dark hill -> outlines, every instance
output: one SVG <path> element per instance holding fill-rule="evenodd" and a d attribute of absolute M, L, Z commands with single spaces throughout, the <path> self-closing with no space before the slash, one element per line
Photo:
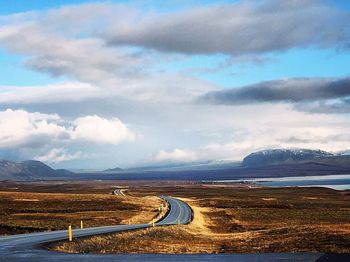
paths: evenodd
<path fill-rule="evenodd" d="M 19 163 L 14 162 L 5 160 L 0 160 L 0 180 L 40 180 L 62 178 L 73 175 L 73 173 L 67 170 L 56 170 L 39 161 L 32 160 L 26 161 Z"/>

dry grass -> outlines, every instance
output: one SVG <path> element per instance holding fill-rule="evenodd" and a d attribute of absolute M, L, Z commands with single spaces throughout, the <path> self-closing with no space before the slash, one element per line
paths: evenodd
<path fill-rule="evenodd" d="M 158 215 L 157 207 L 162 203 L 158 197 L 127 197 L 104 194 L 73 194 L 51 193 L 8 192 L 0 192 L 0 235 L 14 234 L 39 231 L 46 231 L 64 229 L 70 224 L 74 227 L 80 226 L 80 220 L 83 220 L 85 227 L 101 226 L 108 225 L 134 223 L 146 223 L 150 221 Z"/>
<path fill-rule="evenodd" d="M 207 236 L 210 231 L 204 224 L 204 219 L 201 215 L 200 208 L 195 208 L 196 218 L 193 223 L 183 226 L 176 225 L 150 228 L 142 230 L 96 236 L 88 238 L 76 239 L 72 242 L 68 242 L 64 241 L 52 244 L 48 247 L 56 251 L 61 251 L 73 253 L 140 253 L 142 249 L 142 253 L 213 253 L 217 248 Z"/>
<path fill-rule="evenodd" d="M 194 253 L 210 252 L 210 244 L 208 240 L 206 245 L 197 246 L 196 243 L 202 240 L 200 237 L 188 233 L 186 229 L 180 226 L 169 226 L 160 228 L 156 227 L 138 231 L 126 232 L 119 234 L 111 234 L 104 236 L 96 236 L 89 238 L 77 240 L 73 243 L 63 242 L 58 243 L 50 247 L 57 251 L 62 251 L 74 253 L 80 252 L 89 253 L 140 253 L 140 249 L 144 253 L 187 253 L 190 251 Z M 184 243 L 189 243 L 190 241 L 191 245 L 184 245 Z M 117 244 L 111 245 L 112 241 Z"/>
<path fill-rule="evenodd" d="M 193 222 L 189 225 L 165 227 L 93 237 L 82 239 L 78 239 L 71 243 L 61 242 L 50 247 L 56 250 L 72 252 L 111 253 L 223 253 L 239 252 L 243 253 L 260 252 L 350 252 L 350 201 L 349 192 L 340 192 L 328 189 L 312 188 L 258 189 L 248 189 L 224 187 L 193 186 L 185 185 L 174 187 L 140 187 L 138 191 L 133 191 L 135 195 L 157 194 L 156 195 L 168 193 L 182 198 L 190 204 L 195 213 Z"/>

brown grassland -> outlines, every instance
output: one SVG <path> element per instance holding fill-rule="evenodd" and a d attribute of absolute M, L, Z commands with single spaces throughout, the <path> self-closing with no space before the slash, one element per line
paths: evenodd
<path fill-rule="evenodd" d="M 47 247 L 58 251 L 73 252 L 98 253 L 228 253 L 237 252 L 241 253 L 266 252 L 350 252 L 350 191 L 339 191 L 323 188 L 248 188 L 248 186 L 226 185 L 206 185 L 186 183 L 133 182 L 119 182 L 123 185 L 129 187 L 128 193 L 131 200 L 128 204 L 137 206 L 138 197 L 144 201 L 146 196 L 170 195 L 181 198 L 190 204 L 194 212 L 194 220 L 188 225 L 180 225 L 164 227 L 158 227 L 115 234 L 110 234 L 77 239 L 72 242 L 63 241 L 51 244 Z M 116 202 L 123 201 L 121 197 L 109 196 L 107 193 L 114 184 L 101 182 L 91 186 L 100 192 L 93 192 L 101 198 L 104 191 L 106 199 L 117 198 Z M 116 212 L 114 218 L 122 222 L 120 215 L 124 212 Z M 87 191 L 83 194 L 94 196 Z M 26 190 L 19 185 L 19 190 Z M 156 215 L 152 213 L 147 219 Z"/>
<path fill-rule="evenodd" d="M 32 232 L 65 229 L 71 224 L 74 228 L 80 227 L 80 220 L 83 220 L 84 227 L 89 227 L 133 223 L 147 223 L 158 216 L 158 208 L 162 202 L 159 198 L 146 196 L 141 198 L 129 196 L 124 197 L 110 194 L 117 186 L 111 186 L 104 184 L 101 189 L 99 183 L 77 183 L 73 185 L 68 183 L 34 183 L 12 184 L 6 187 L 6 183 L 0 183 L 0 235 L 5 235 Z M 33 192 L 25 192 L 30 188 Z"/>

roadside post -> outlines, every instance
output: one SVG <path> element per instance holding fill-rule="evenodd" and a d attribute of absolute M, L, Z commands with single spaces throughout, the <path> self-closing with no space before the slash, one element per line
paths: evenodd
<path fill-rule="evenodd" d="M 73 236 L 72 232 L 72 228 L 71 225 L 69 225 L 68 230 L 68 237 L 69 241 L 72 241 Z"/>
<path fill-rule="evenodd" d="M 83 221 L 81 219 L 80 224 L 80 228 L 83 229 Z"/>

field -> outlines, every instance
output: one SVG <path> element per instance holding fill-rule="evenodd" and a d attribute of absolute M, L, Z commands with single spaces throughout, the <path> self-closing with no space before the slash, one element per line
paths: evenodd
<path fill-rule="evenodd" d="M 77 199 L 86 197 L 94 201 L 103 199 L 97 206 L 102 209 L 102 202 L 106 202 L 103 210 L 93 210 L 96 212 L 106 212 L 113 203 L 113 208 L 119 211 L 114 213 L 109 217 L 105 215 L 100 219 L 98 215 L 91 219 L 95 224 L 122 223 L 126 221 L 131 217 L 137 218 L 135 222 L 149 220 L 156 215 L 154 208 L 158 204 L 156 196 L 163 195 L 170 195 L 181 198 L 190 204 L 194 212 L 194 220 L 188 225 L 180 226 L 159 227 L 142 230 L 77 239 L 72 242 L 60 242 L 51 244 L 48 248 L 59 251 L 72 252 L 99 253 L 223 253 L 288 252 L 350 252 L 350 191 L 339 191 L 323 188 L 251 188 L 247 185 L 213 185 L 177 182 L 141 182 L 120 182 L 116 185 L 111 182 L 103 182 L 85 185 L 83 192 L 79 184 L 71 185 L 65 196 L 70 196 L 73 191 Z M 38 191 L 52 191 L 43 195 L 55 194 L 58 198 L 63 193 L 52 192 L 58 186 L 34 184 L 17 184 L 18 190 L 26 191 L 30 189 Z M 129 196 L 125 198 L 108 195 L 111 190 L 118 186 L 128 187 Z M 136 216 L 137 210 L 143 210 L 141 217 Z M 87 211 L 88 207 L 83 211 L 76 211 L 76 214 Z M 57 213 L 52 211 L 50 216 L 54 217 Z M 62 204 L 72 198 L 66 197 Z M 148 206 L 144 208 L 140 207 L 147 202 Z M 28 201 L 31 205 L 39 202 Z M 59 213 L 65 211 L 63 206 Z M 29 227 L 33 222 L 27 221 Z M 70 214 L 74 213 L 75 205 Z M 152 199 L 152 205 L 147 199 Z M 22 195 L 21 198 L 30 198 Z M 36 195 L 39 193 L 27 193 Z M 4 187 L 0 190 L 6 191 Z"/>
<path fill-rule="evenodd" d="M 163 187 L 150 186 L 146 187 L 141 187 L 133 193 L 140 196 L 152 194 L 168 194 L 182 198 L 190 204 L 194 211 L 194 220 L 190 225 L 156 228 L 119 234 L 112 234 L 104 236 L 99 236 L 78 240 L 72 243 L 65 242 L 57 244 L 50 248 L 72 252 L 85 252 L 122 253 L 126 252 L 139 253 L 228 253 L 237 252 L 241 253 L 264 252 L 350 252 L 350 192 L 340 192 L 329 189 L 319 188 L 286 188 L 282 189 L 256 188 L 250 189 L 245 187 L 229 186 L 189 185 L 176 186 L 176 187 L 167 186 Z"/>
<path fill-rule="evenodd" d="M 5 235 L 32 232 L 65 229 L 70 225 L 75 228 L 80 226 L 80 221 L 83 220 L 84 226 L 87 227 L 133 223 L 146 223 L 152 220 L 158 213 L 157 209 L 161 203 L 160 199 L 156 197 L 130 197 L 116 196 L 111 194 L 114 188 L 119 186 L 87 182 L 85 183 L 78 182 L 74 183 L 20 183 L 16 184 L 3 182 L 0 187 L 0 235 Z"/>

